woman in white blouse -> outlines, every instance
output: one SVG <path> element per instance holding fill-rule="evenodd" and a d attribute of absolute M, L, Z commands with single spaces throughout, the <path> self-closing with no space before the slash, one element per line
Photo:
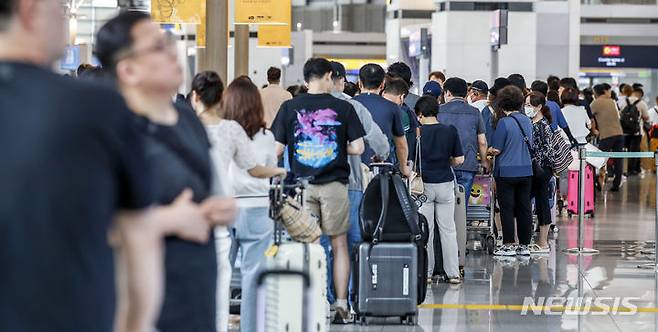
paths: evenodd
<path fill-rule="evenodd" d="M 586 110 L 583 106 L 579 106 L 579 94 L 577 90 L 572 88 L 565 88 L 560 97 L 563 105 L 562 112 L 568 124 L 568 126 L 573 136 L 578 142 L 580 144 L 586 144 L 587 142 L 586 138 L 590 133 L 592 126 L 592 122 L 588 115 Z"/>
<path fill-rule="evenodd" d="M 249 100 L 234 98 L 232 91 L 241 88 L 243 78 L 235 81 L 226 89 L 230 99 L 229 103 L 222 103 L 223 84 L 217 73 L 206 71 L 196 75 L 193 81 L 190 101 L 195 111 L 206 127 L 212 147 L 211 152 L 217 173 L 223 178 L 221 192 L 227 196 L 235 196 L 235 186 L 240 184 L 234 182 L 245 177 L 264 179 L 259 184 L 259 190 L 268 190 L 267 179 L 274 176 L 287 174 L 284 169 L 276 167 L 276 159 L 264 160 L 260 149 L 254 149 L 254 138 L 248 136 L 241 124 L 231 119 L 235 118 L 234 112 L 229 110 L 237 108 L 248 102 L 254 102 Z M 227 227 L 217 227 L 215 231 L 216 247 L 218 258 L 218 283 L 217 328 L 219 332 L 228 331 L 229 299 L 229 289 L 231 277 L 231 264 L 229 258 L 229 253 L 231 245 L 231 238 Z M 256 88 L 256 97 L 260 103 L 260 97 Z M 274 142 L 272 138 L 272 154 L 274 154 Z M 254 312 L 250 307 L 243 312 Z M 228 173 L 231 168 L 236 170 L 232 173 Z M 242 176 L 234 176 L 235 172 Z M 248 276 L 243 275 L 243 281 Z M 241 320 L 246 323 L 243 316 Z M 260 108 L 262 114 L 262 102 Z M 236 225 L 240 224 L 240 219 Z"/>

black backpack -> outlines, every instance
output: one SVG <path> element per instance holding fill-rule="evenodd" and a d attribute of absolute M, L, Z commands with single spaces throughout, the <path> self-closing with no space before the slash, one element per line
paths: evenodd
<path fill-rule="evenodd" d="M 416 204 L 413 200 L 402 178 L 392 170 L 385 170 L 375 176 L 366 189 L 360 207 L 361 230 L 363 240 L 369 242 L 415 242 L 421 239 L 422 234 L 419 225 L 419 215 Z"/>
<path fill-rule="evenodd" d="M 629 135 L 633 135 L 637 134 L 640 130 L 640 113 L 637 104 L 642 100 L 638 99 L 632 105 L 627 97 L 626 100 L 626 106 L 621 110 L 620 119 L 621 124 L 622 128 L 624 134 Z"/>
<path fill-rule="evenodd" d="M 362 235 L 362 239 L 375 245 L 380 242 L 414 242 L 418 248 L 418 256 L 417 287 L 418 293 L 417 304 L 423 303 L 426 297 L 427 287 L 425 281 L 428 268 L 427 246 L 429 237 L 429 227 L 427 219 L 418 212 L 418 208 L 402 178 L 390 168 L 375 176 L 366 189 L 360 207 L 360 223 Z"/>

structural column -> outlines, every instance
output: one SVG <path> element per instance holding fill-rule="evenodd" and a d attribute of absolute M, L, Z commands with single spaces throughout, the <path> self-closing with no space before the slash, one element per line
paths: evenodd
<path fill-rule="evenodd" d="M 199 71 L 204 70 L 209 70 L 216 71 L 224 81 L 227 81 L 228 45 L 228 0 L 206 0 L 206 30 L 206 49 L 198 49 L 198 59 Z"/>
<path fill-rule="evenodd" d="M 234 27 L 235 31 L 234 38 L 234 52 L 235 50 L 234 57 L 235 64 L 234 73 L 234 77 L 236 78 L 243 75 L 249 75 L 249 25 L 236 24 Z"/>

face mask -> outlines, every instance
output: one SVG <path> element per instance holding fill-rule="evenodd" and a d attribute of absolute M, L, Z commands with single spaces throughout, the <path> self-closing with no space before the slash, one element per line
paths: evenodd
<path fill-rule="evenodd" d="M 470 94 L 467 98 L 468 105 L 469 104 L 473 104 L 473 102 L 471 97 Z"/>
<path fill-rule="evenodd" d="M 528 106 L 525 107 L 525 112 L 526 116 L 527 116 L 532 119 L 533 118 L 537 115 L 537 111 L 532 107 Z"/>

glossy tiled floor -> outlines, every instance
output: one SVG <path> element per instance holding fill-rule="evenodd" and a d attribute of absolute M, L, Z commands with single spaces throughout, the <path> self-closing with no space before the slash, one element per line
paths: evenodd
<path fill-rule="evenodd" d="M 542 331 L 658 331 L 658 317 L 656 299 L 657 295 L 656 280 L 653 270 L 639 269 L 638 265 L 655 261 L 653 256 L 647 251 L 655 237 L 655 178 L 651 176 L 630 178 L 619 193 L 603 193 L 598 196 L 596 217 L 585 221 L 585 246 L 601 250 L 597 256 L 576 256 L 563 253 L 561 249 L 577 246 L 577 218 L 559 218 L 560 231 L 550 256 L 525 260 L 501 261 L 480 253 L 473 253 L 467 256 L 466 279 L 463 285 L 456 287 L 445 284 L 434 285 L 428 294 L 424 308 L 420 309 L 419 325 L 415 327 L 392 325 L 395 321 L 372 324 L 364 327 L 356 325 L 332 326 L 331 331 Z M 558 312 L 554 315 L 528 313 L 523 316 L 520 306 L 527 300 L 552 297 L 597 299 L 604 304 L 612 304 L 614 300 L 608 297 L 627 297 L 631 304 L 643 309 L 638 313 L 590 313 L 581 315 Z"/>

